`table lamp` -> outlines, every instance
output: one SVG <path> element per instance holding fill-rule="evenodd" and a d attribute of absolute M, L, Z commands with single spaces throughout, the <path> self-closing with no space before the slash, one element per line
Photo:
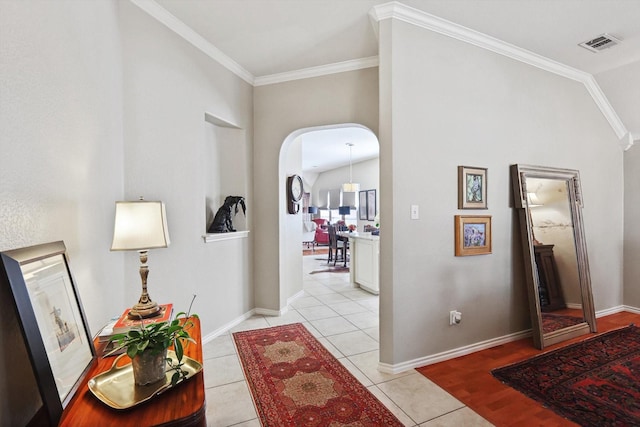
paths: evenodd
<path fill-rule="evenodd" d="M 137 201 L 116 201 L 116 208 L 114 232 L 111 250 L 116 251 L 134 250 L 139 252 L 140 261 L 141 265 L 139 271 L 142 282 L 142 293 L 138 302 L 129 310 L 128 317 L 132 319 L 137 319 L 153 317 L 160 314 L 160 306 L 150 298 L 147 289 L 147 279 L 149 272 L 147 264 L 147 254 L 149 249 L 160 248 L 166 248 L 170 243 L 167 226 L 165 206 L 163 202 L 157 201 L 145 201 L 142 197 Z"/>
<path fill-rule="evenodd" d="M 349 215 L 351 210 L 350 206 L 339 206 L 339 208 L 338 210 L 340 215 L 342 215 L 342 220 L 345 221 L 345 215 Z"/>

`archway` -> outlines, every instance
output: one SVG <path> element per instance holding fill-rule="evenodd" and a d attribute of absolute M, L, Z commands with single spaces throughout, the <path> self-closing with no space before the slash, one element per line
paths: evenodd
<path fill-rule="evenodd" d="M 302 215 L 288 215 L 286 211 L 286 192 L 285 185 L 287 176 L 294 174 L 303 174 L 302 161 L 302 147 L 304 135 L 315 134 L 325 132 L 333 138 L 337 138 L 341 130 L 356 130 L 370 138 L 374 141 L 377 151 L 375 157 L 379 157 L 379 142 L 377 136 L 367 127 L 354 123 L 344 123 L 298 129 L 287 136 L 283 142 L 280 150 L 278 171 L 279 175 L 279 199 L 278 203 L 279 209 L 279 281 L 280 307 L 288 307 L 290 303 L 303 293 L 301 276 L 302 268 Z M 341 140 L 333 149 L 343 162 L 347 160 L 348 152 L 345 146 L 346 140 Z M 379 190 L 379 166 L 376 171 L 376 175 L 374 187 Z M 343 182 L 349 177 L 345 175 Z"/>

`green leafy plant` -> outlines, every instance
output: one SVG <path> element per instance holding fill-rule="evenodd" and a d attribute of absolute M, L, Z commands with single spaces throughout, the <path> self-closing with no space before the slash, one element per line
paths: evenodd
<path fill-rule="evenodd" d="M 152 354 L 160 354 L 173 345 L 177 363 L 171 358 L 166 358 L 169 369 L 174 371 L 171 380 L 172 387 L 186 377 L 188 372 L 182 369 L 184 352 L 184 348 L 189 342 L 196 343 L 187 331 L 194 325 L 190 318 L 198 318 L 198 314 L 189 314 L 195 298 L 195 294 L 188 312 L 179 312 L 173 320 L 157 323 L 144 324 L 144 319 L 141 319 L 141 326 L 132 328 L 129 332 L 114 335 L 110 340 L 116 342 L 116 348 L 110 352 L 107 356 L 115 353 L 126 347 L 126 353 L 132 360 L 144 352 L 152 352 Z"/>

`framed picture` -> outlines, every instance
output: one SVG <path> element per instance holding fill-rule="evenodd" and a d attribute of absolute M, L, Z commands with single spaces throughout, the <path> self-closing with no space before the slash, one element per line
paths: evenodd
<path fill-rule="evenodd" d="M 373 190 L 367 190 L 367 220 L 371 221 L 375 221 L 376 211 L 376 191 L 375 189 Z"/>
<path fill-rule="evenodd" d="M 458 209 L 487 209 L 487 188 L 488 184 L 487 177 L 487 168 L 482 168 L 463 166 L 458 166 Z"/>
<path fill-rule="evenodd" d="M 80 383 L 97 358 L 78 293 L 71 275 L 64 243 L 60 241 L 5 252 L 1 252 L 0 286 L 8 287 L 13 297 L 17 316 L 46 413 L 51 425 L 57 425 L 63 410 L 74 395 Z"/>
<path fill-rule="evenodd" d="M 360 191 L 359 194 L 359 219 L 362 220 L 367 220 L 367 191 Z"/>
<path fill-rule="evenodd" d="M 488 254 L 492 253 L 491 224 L 491 216 L 479 216 L 471 215 L 467 216 L 459 215 L 455 215 L 455 256 L 462 256 Z"/>

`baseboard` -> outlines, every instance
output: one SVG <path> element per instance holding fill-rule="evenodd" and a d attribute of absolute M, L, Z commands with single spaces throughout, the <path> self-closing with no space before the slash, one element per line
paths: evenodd
<path fill-rule="evenodd" d="M 495 338 L 477 343 L 443 352 L 396 364 L 389 364 L 381 362 L 378 365 L 378 370 L 384 373 L 395 374 L 408 370 L 448 360 L 490 348 L 510 342 L 529 337 L 531 336 L 531 329 Z M 596 317 L 601 317 L 625 311 L 637 314 L 640 314 L 640 308 L 625 305 L 621 305 L 602 310 L 596 311 Z"/>
<path fill-rule="evenodd" d="M 627 311 L 636 314 L 640 314 L 640 308 L 636 307 L 635 307 L 624 305 L 623 308 L 624 308 L 623 311 Z"/>
<path fill-rule="evenodd" d="M 287 299 L 287 308 L 296 300 L 306 295 L 304 290 L 300 290 L 299 292 L 292 296 Z"/>
<path fill-rule="evenodd" d="M 211 341 L 217 337 L 226 333 L 235 326 L 252 317 L 255 313 L 255 308 L 247 312 L 210 333 L 202 337 L 202 341 L 203 345 Z"/>
<path fill-rule="evenodd" d="M 632 310 L 627 310 L 624 305 L 619 305 L 621 306 L 617 306 L 602 310 L 600 310 L 596 311 L 596 318 L 598 318 L 613 314 L 614 314 L 625 311 L 630 311 Z"/>
<path fill-rule="evenodd" d="M 431 355 L 408 361 L 397 364 L 389 364 L 381 362 L 378 365 L 378 370 L 384 373 L 395 374 L 411 369 L 448 360 L 483 350 L 514 341 L 529 337 L 531 336 L 531 329 L 476 343 L 466 346 Z"/>
<path fill-rule="evenodd" d="M 282 316 L 288 312 L 290 304 L 297 299 L 304 296 L 305 292 L 302 290 L 287 300 L 287 306 L 280 310 L 276 310 L 261 308 L 255 308 L 247 312 L 210 333 L 204 336 L 202 339 L 203 345 L 211 341 L 217 337 L 224 334 L 237 325 L 248 319 L 254 315 L 275 316 Z"/>

